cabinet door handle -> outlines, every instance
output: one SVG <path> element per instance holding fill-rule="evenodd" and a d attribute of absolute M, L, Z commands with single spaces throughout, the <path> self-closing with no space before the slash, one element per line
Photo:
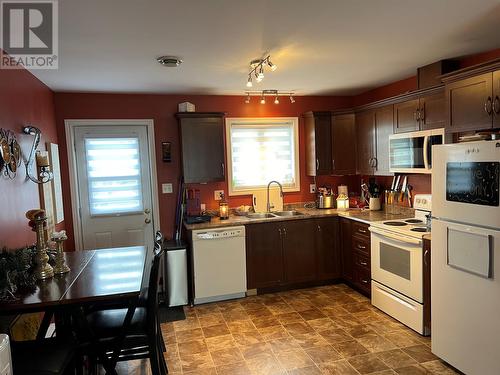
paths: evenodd
<path fill-rule="evenodd" d="M 420 111 L 422 110 L 418 109 L 417 108 L 416 115 L 416 120 L 419 121 L 420 121 L 421 117 L 421 113 Z"/>
<path fill-rule="evenodd" d="M 321 231 L 321 227 L 318 223 L 317 228 L 320 233 Z"/>
<path fill-rule="evenodd" d="M 484 109 L 487 114 L 490 115 L 492 114 L 492 100 L 490 96 L 489 96 L 487 100 L 484 105 Z"/>
<path fill-rule="evenodd" d="M 373 167 L 373 158 L 369 158 L 369 166 L 372 167 Z"/>
<path fill-rule="evenodd" d="M 335 159 L 332 159 L 332 169 L 335 170 Z"/>
<path fill-rule="evenodd" d="M 316 169 L 318 172 L 320 164 L 319 159 L 316 159 Z"/>
<path fill-rule="evenodd" d="M 364 279 L 361 279 L 361 282 L 364 284 L 368 284 L 368 280 Z"/>
<path fill-rule="evenodd" d="M 223 176 L 225 176 L 225 164 L 223 163 L 221 163 L 222 173 Z"/>
<path fill-rule="evenodd" d="M 278 231 L 281 238 L 282 235 L 282 229 L 280 228 L 278 228 Z"/>
<path fill-rule="evenodd" d="M 286 236 L 287 234 L 286 228 L 283 228 L 283 235 Z"/>
<path fill-rule="evenodd" d="M 496 114 L 500 114 L 500 99 L 498 95 L 496 95 L 494 100 L 493 103 L 493 110 Z"/>
<path fill-rule="evenodd" d="M 367 266 L 367 262 L 360 261 L 360 265 L 363 266 Z"/>
<path fill-rule="evenodd" d="M 358 243 L 357 248 L 361 250 L 365 250 L 366 248 L 366 246 L 360 245 Z"/>
<path fill-rule="evenodd" d="M 419 111 L 419 115 L 418 119 L 423 122 L 425 119 L 425 108 L 420 108 Z"/>
<path fill-rule="evenodd" d="M 378 162 L 376 157 L 374 158 L 373 159 L 373 168 L 377 168 Z"/>
<path fill-rule="evenodd" d="M 358 232 L 361 233 L 365 234 L 368 232 L 364 229 L 358 228 Z"/>

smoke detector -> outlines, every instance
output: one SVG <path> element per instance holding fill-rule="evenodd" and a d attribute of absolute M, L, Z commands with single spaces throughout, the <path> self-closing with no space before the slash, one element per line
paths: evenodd
<path fill-rule="evenodd" d="M 168 67 L 178 67 L 183 61 L 177 57 L 173 56 L 162 56 L 157 58 L 157 62 L 162 65 Z"/>

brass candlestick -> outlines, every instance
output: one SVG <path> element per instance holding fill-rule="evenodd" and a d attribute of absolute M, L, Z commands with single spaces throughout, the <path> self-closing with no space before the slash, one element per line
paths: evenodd
<path fill-rule="evenodd" d="M 39 210 L 38 212 L 34 213 L 33 221 L 35 222 L 35 228 L 37 239 L 37 250 L 35 256 L 35 268 L 34 272 L 36 279 L 41 280 L 50 278 L 54 276 L 54 272 L 52 266 L 48 263 L 49 257 L 47 254 L 47 244 L 45 238 L 44 228 L 47 218 L 43 210 Z"/>
<path fill-rule="evenodd" d="M 52 239 L 56 244 L 56 250 L 55 265 L 53 269 L 55 274 L 63 274 L 69 272 L 70 268 L 66 265 L 65 261 L 64 252 L 64 241 L 67 240 L 66 232 L 64 230 L 60 232 L 54 232 L 52 235 Z"/>

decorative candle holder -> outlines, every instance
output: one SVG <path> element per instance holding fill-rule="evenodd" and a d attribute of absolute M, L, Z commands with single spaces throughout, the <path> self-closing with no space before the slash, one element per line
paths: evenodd
<path fill-rule="evenodd" d="M 54 232 L 51 239 L 56 243 L 56 250 L 55 265 L 53 269 L 55 274 L 63 274 L 69 272 L 70 268 L 66 265 L 65 261 L 64 252 L 64 243 L 67 239 L 65 230 L 60 232 Z"/>
<path fill-rule="evenodd" d="M 34 272 L 35 276 L 38 280 L 42 280 L 50 278 L 54 276 L 54 271 L 51 265 L 48 263 L 49 257 L 47 254 L 47 244 L 45 240 L 45 236 L 44 229 L 47 218 L 44 211 L 41 210 L 37 213 L 36 213 L 33 219 L 35 223 L 35 228 L 37 240 L 37 250 L 34 258 L 35 260 L 35 268 Z"/>
<path fill-rule="evenodd" d="M 219 216 L 221 220 L 225 220 L 229 218 L 229 206 L 223 195 L 221 195 L 221 199 L 219 203 Z"/>

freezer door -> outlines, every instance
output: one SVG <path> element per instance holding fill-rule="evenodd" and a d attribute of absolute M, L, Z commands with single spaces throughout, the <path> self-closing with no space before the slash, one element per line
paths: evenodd
<path fill-rule="evenodd" d="M 497 357 L 500 352 L 500 326 L 499 322 L 500 296 L 500 230 L 488 230 L 476 227 L 439 220 L 434 220 L 432 226 L 431 277 L 432 352 L 466 374 L 496 375 L 500 373 L 500 362 Z"/>
<path fill-rule="evenodd" d="M 500 141 L 483 141 L 449 145 L 433 146 L 433 161 L 432 190 L 433 200 L 432 213 L 434 217 L 442 219 L 468 223 L 495 229 L 500 227 Z"/>

